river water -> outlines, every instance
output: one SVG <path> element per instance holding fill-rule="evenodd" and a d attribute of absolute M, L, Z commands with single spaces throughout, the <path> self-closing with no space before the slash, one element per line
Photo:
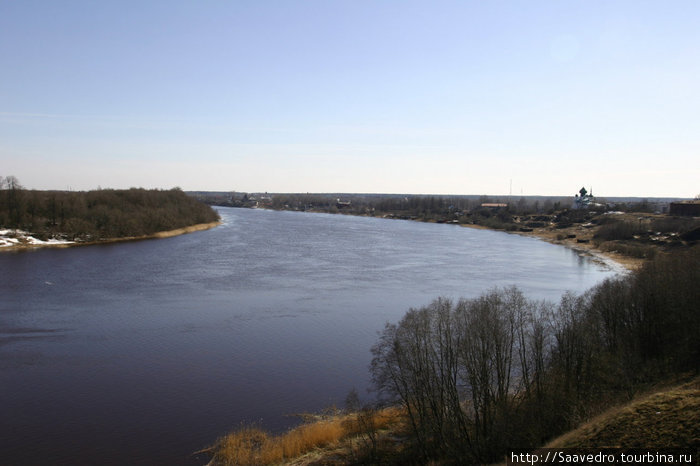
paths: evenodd
<path fill-rule="evenodd" d="M 409 307 L 423 306 L 437 297 L 473 297 L 490 288 L 516 284 L 530 297 L 557 300 L 565 290 L 580 292 L 620 270 L 581 257 L 574 251 L 526 237 L 449 225 L 335 215 L 220 208 L 223 224 L 212 230 L 165 239 L 63 249 L 0 253 L 0 464 L 131 464 L 205 464 L 206 458 L 192 454 L 242 423 L 254 422 L 276 432 L 295 424 L 294 413 L 317 411 L 333 404 L 341 406 L 352 387 L 364 394 L 369 385 L 370 348 L 386 321 L 396 322 Z"/>

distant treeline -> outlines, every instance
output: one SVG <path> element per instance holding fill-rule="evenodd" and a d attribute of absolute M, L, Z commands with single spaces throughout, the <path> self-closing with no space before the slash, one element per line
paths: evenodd
<path fill-rule="evenodd" d="M 216 221 L 219 215 L 210 207 L 189 196 L 178 188 L 167 190 L 152 190 L 138 189 L 120 190 L 106 189 L 84 192 L 48 191 L 27 190 L 22 187 L 15 177 L 0 178 L 0 227 L 25 230 L 42 239 L 57 237 L 71 240 L 94 241 L 105 239 L 148 235 L 161 231 L 171 230 L 196 224 Z"/>
<path fill-rule="evenodd" d="M 377 216 L 389 214 L 401 217 L 428 220 L 457 220 L 464 212 L 481 210 L 482 204 L 495 203 L 509 203 L 508 210 L 512 213 L 526 214 L 537 213 L 552 213 L 571 204 L 571 198 L 563 197 L 543 197 L 537 196 L 523 197 L 472 195 L 408 195 L 386 194 L 317 194 L 289 193 L 261 194 L 210 192 L 193 193 L 202 201 L 215 205 L 238 207 L 260 207 L 281 210 L 316 211 L 332 213 L 346 213 L 356 215 L 372 215 Z"/>
<path fill-rule="evenodd" d="M 513 223 L 513 217 L 554 215 L 564 210 L 569 210 L 573 205 L 574 197 L 518 196 L 436 195 L 358 194 L 316 194 L 290 193 L 260 194 L 213 192 L 191 193 L 207 204 L 236 207 L 256 207 L 280 210 L 311 211 L 319 212 L 388 217 L 426 221 L 479 224 L 498 229 L 518 229 Z M 633 201 L 627 198 L 608 200 L 598 197 L 586 212 L 602 212 L 612 210 L 620 211 L 653 212 L 668 209 L 669 199 L 657 199 L 652 201 L 645 199 Z"/>
<path fill-rule="evenodd" d="M 495 289 L 476 298 L 457 301 L 439 299 L 427 306 L 409 311 L 398 324 L 388 324 L 373 349 L 372 374 L 376 389 L 390 401 L 401 405 L 408 415 L 412 432 L 412 442 L 405 451 L 420 465 L 436 459 L 439 464 L 488 464 L 501 461 L 508 451 L 521 448 L 532 450 L 617 402 L 627 400 L 650 384 L 686 373 L 697 374 L 700 369 L 700 312 L 700 249 L 695 247 L 672 255 L 662 255 L 648 262 L 637 272 L 606 280 L 582 295 L 565 294 L 558 304 L 529 300 L 517 288 Z"/>

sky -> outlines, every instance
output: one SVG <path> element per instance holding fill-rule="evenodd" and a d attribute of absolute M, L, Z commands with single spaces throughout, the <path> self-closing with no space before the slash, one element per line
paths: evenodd
<path fill-rule="evenodd" d="M 584 185 L 598 196 L 693 197 L 700 193 L 700 1 L 558 1 L 328 0 L 150 1 L 0 0 L 0 176 L 14 175 L 29 189 L 147 188 L 252 192 L 341 192 L 372 193 L 573 195 Z"/>

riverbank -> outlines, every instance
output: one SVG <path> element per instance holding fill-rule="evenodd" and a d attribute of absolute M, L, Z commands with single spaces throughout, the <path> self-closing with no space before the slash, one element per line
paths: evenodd
<path fill-rule="evenodd" d="M 230 464 L 260 465 L 281 464 L 293 466 L 364 464 L 374 464 L 379 462 L 380 456 L 386 462 L 391 455 L 400 459 L 401 444 L 410 437 L 405 413 L 400 407 L 387 407 L 378 409 L 368 408 L 350 412 L 344 410 L 322 415 L 306 415 L 304 423 L 280 435 L 273 435 L 255 426 L 243 427 L 220 438 L 211 446 L 194 454 L 207 454 L 211 458 L 207 466 Z"/>
<path fill-rule="evenodd" d="M 200 231 L 204 231 L 215 227 L 221 224 L 220 220 L 212 222 L 202 223 L 188 226 L 171 230 L 157 232 L 149 235 L 109 238 L 91 241 L 72 241 L 56 239 L 42 240 L 33 237 L 31 233 L 20 230 L 0 230 L 0 252 L 26 250 L 49 247 L 54 248 L 64 248 L 78 246 L 83 246 L 155 239 L 167 238 Z"/>
<path fill-rule="evenodd" d="M 600 249 L 592 242 L 579 242 L 575 239 L 570 238 L 558 239 L 559 233 L 544 229 L 543 230 L 533 231 L 530 235 L 551 243 L 564 246 L 578 252 L 582 255 L 590 256 L 594 260 L 611 261 L 630 271 L 638 269 L 645 261 L 645 259 L 627 256 L 615 251 L 604 251 Z M 527 236 L 529 233 L 519 232 L 522 235 Z"/>
<path fill-rule="evenodd" d="M 645 261 L 645 259 L 627 256 L 615 251 L 604 251 L 597 247 L 595 243 L 589 238 L 581 240 L 580 232 L 576 233 L 577 227 L 571 227 L 564 231 L 551 228 L 534 228 L 530 231 L 525 232 L 521 231 L 509 232 L 524 236 L 534 237 L 541 240 L 568 248 L 576 252 L 582 256 L 586 256 L 597 262 L 608 264 L 612 262 L 628 271 L 632 271 L 638 269 Z M 587 229 L 585 233 L 591 236 L 595 233 Z"/>

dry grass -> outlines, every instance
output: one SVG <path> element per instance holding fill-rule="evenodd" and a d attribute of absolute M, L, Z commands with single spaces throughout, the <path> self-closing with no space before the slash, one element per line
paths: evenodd
<path fill-rule="evenodd" d="M 210 450 L 213 465 L 270 465 L 281 464 L 299 466 L 356 464 L 366 453 L 369 427 L 375 434 L 382 464 L 402 464 L 402 444 L 400 431 L 404 427 L 404 413 L 397 407 L 373 412 L 369 421 L 365 412 L 317 418 L 279 436 L 272 436 L 257 428 L 246 427 L 225 436 Z M 598 448 L 607 447 L 642 448 L 665 447 L 700 448 L 700 378 L 644 396 L 628 404 L 611 409 L 572 431 L 550 442 L 543 448 Z"/>
<path fill-rule="evenodd" d="M 268 465 L 284 463 L 313 451 L 336 446 L 343 440 L 352 438 L 365 433 L 368 424 L 366 418 L 361 422 L 359 413 L 321 418 L 301 425 L 279 436 L 273 436 L 256 427 L 244 427 L 221 438 L 209 451 L 212 455 L 211 465 Z M 394 408 L 388 408 L 373 413 L 371 420 L 371 428 L 377 430 L 385 429 L 400 422 L 401 412 Z"/>
<path fill-rule="evenodd" d="M 369 429 L 382 430 L 395 426 L 401 422 L 403 414 L 399 408 L 383 408 L 385 409 L 374 411 L 365 411 L 349 415 L 344 417 L 343 424 L 345 431 L 345 436 L 352 435 L 356 435 L 364 433 Z"/>
<path fill-rule="evenodd" d="M 213 222 L 198 224 L 172 230 L 157 232 L 152 235 L 155 238 L 167 238 L 184 234 L 201 231 L 207 230 L 218 226 L 222 223 L 221 220 L 218 220 Z"/>
<path fill-rule="evenodd" d="M 565 448 L 572 447 L 591 448 L 612 447 L 639 448 L 663 447 L 696 448 L 700 447 L 700 379 L 696 379 L 692 382 L 654 393 L 621 407 L 611 409 L 578 428 L 550 442 L 545 448 Z"/>
<path fill-rule="evenodd" d="M 654 448 L 700 448 L 700 377 L 689 382 L 660 390 L 641 397 L 627 404 L 609 409 L 591 420 L 551 441 L 542 447 L 547 449 L 573 448 L 578 449 L 627 448 L 649 449 Z M 500 463 L 496 466 L 505 466 L 507 463 Z M 534 449 L 535 454 L 540 450 Z"/>
<path fill-rule="evenodd" d="M 342 420 L 323 420 L 299 426 L 280 436 L 272 436 L 255 427 L 245 427 L 239 430 L 228 434 L 218 442 L 214 459 L 214 464 L 235 465 L 265 465 L 278 463 L 286 459 L 297 457 L 315 448 L 323 447 L 338 442 L 345 432 L 342 425 Z"/>

